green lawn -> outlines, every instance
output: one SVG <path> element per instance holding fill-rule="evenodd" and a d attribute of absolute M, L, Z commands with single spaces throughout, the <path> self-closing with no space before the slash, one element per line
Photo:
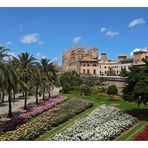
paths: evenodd
<path fill-rule="evenodd" d="M 107 96 L 102 96 L 94 94 L 93 95 L 85 96 L 81 96 L 76 93 L 72 92 L 71 92 L 68 94 L 61 93 L 61 95 L 67 96 L 71 98 L 74 97 L 76 97 L 81 98 L 89 101 L 93 101 L 95 105 L 103 104 L 112 105 L 113 105 L 121 109 L 126 110 L 141 109 L 139 110 L 146 109 L 147 109 L 142 103 L 139 109 L 136 103 L 126 102 L 125 102 L 120 96 L 118 100 L 112 100 Z"/>
<path fill-rule="evenodd" d="M 135 127 L 130 130 L 128 130 L 130 131 L 120 136 L 117 140 L 120 141 L 129 141 L 133 139 L 135 137 L 141 132 L 142 132 L 148 123 L 147 121 L 140 121 Z"/>

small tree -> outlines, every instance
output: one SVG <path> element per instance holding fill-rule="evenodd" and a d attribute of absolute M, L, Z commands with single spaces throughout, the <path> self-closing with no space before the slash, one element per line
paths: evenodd
<path fill-rule="evenodd" d="M 113 99 L 113 95 L 116 95 L 118 92 L 118 90 L 116 86 L 114 85 L 110 85 L 107 90 L 107 94 L 109 95 L 111 99 Z"/>
<path fill-rule="evenodd" d="M 89 86 L 85 84 L 82 84 L 81 87 L 81 91 L 83 96 L 86 95 L 90 95 L 91 94 L 91 90 Z"/>
<path fill-rule="evenodd" d="M 63 73 L 60 77 L 60 83 L 62 87 L 62 90 L 66 93 L 67 93 L 71 90 L 72 90 L 77 87 L 78 87 L 82 84 L 82 80 L 79 74 L 78 74 L 74 71 L 72 72 L 67 72 Z"/>

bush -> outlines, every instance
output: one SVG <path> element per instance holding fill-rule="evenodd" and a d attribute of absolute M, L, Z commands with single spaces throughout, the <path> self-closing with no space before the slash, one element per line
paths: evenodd
<path fill-rule="evenodd" d="M 81 86 L 81 91 L 82 95 L 90 95 L 91 94 L 91 90 L 89 86 L 84 84 L 82 85 Z"/>
<path fill-rule="evenodd" d="M 118 90 L 116 86 L 114 85 L 110 85 L 107 90 L 107 94 L 110 95 L 114 95 L 118 93 Z"/>
<path fill-rule="evenodd" d="M 92 94 L 97 94 L 102 92 L 106 92 L 101 89 L 103 88 L 95 87 L 91 89 Z"/>

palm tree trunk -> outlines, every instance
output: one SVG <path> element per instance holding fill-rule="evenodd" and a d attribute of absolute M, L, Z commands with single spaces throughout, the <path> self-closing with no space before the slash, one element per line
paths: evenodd
<path fill-rule="evenodd" d="M 24 110 L 27 110 L 27 90 L 25 90 L 25 93 L 24 100 L 25 98 L 24 103 Z M 27 84 L 27 77 L 25 75 L 25 84 Z"/>
<path fill-rule="evenodd" d="M 45 88 L 43 88 L 43 101 L 45 101 Z"/>
<path fill-rule="evenodd" d="M 12 116 L 12 111 L 11 100 L 12 102 L 11 91 L 8 95 L 8 99 L 9 105 L 8 117 L 11 118 Z"/>
<path fill-rule="evenodd" d="M 37 84 L 36 91 L 36 103 L 38 106 L 38 86 Z"/>
<path fill-rule="evenodd" d="M 49 91 L 48 97 L 50 98 L 51 97 L 50 90 Z"/>
<path fill-rule="evenodd" d="M 27 90 L 25 93 L 24 100 L 25 98 L 24 105 L 24 110 L 27 110 Z"/>
<path fill-rule="evenodd" d="M 0 91 L 0 105 L 2 102 L 2 95 Z"/>
<path fill-rule="evenodd" d="M 0 94 L 0 103 L 4 103 L 4 99 L 5 95 L 3 89 L 2 92 Z"/>

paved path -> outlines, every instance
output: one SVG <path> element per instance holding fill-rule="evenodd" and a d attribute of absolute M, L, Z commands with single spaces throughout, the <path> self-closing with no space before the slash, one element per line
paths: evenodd
<path fill-rule="evenodd" d="M 20 97 L 21 95 L 22 94 L 18 94 L 17 93 L 15 102 L 12 102 L 12 109 L 13 115 L 16 115 L 22 112 L 24 112 L 23 108 L 24 104 L 24 99 Z M 9 118 L 7 118 L 8 108 L 8 100 L 6 95 L 5 100 L 6 100 L 0 107 L 0 124 L 3 124 L 1 123 L 7 120 L 9 120 Z M 29 96 L 29 99 L 27 101 L 28 105 L 34 105 L 35 103 L 35 96 Z M 55 96 L 59 94 L 59 88 L 54 88 L 54 89 L 49 92 L 51 92 L 51 96 Z M 39 101 L 41 102 L 42 101 L 42 97 L 43 96 L 39 97 Z M 48 97 L 48 94 L 45 94 L 46 97 Z"/>

